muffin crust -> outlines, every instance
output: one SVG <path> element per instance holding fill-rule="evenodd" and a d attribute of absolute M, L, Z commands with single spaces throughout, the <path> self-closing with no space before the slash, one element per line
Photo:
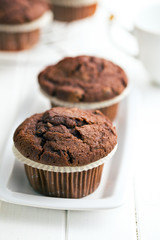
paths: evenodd
<path fill-rule="evenodd" d="M 56 97 L 59 99 L 64 100 L 70 102 L 97 102 L 111 99 L 121 94 L 126 87 L 127 87 L 128 81 L 127 77 L 124 71 L 120 67 L 113 63 L 107 60 L 100 58 L 88 56 L 79 56 L 77 57 L 69 57 L 65 58 L 56 64 L 48 67 L 41 72 L 38 77 L 38 80 L 41 87 L 48 95 Z"/>
<path fill-rule="evenodd" d="M 73 108 L 68 109 L 59 107 L 57 108 L 53 108 L 43 113 L 34 115 L 24 121 L 16 130 L 14 136 L 14 142 L 15 146 L 22 155 L 37 162 L 49 165 L 60 166 L 79 166 L 86 165 L 107 156 L 114 148 L 117 143 L 117 138 L 116 131 L 110 120 L 97 110 L 95 111 L 86 111 Z"/>
<path fill-rule="evenodd" d="M 48 4 L 44 1 L 46 0 L 0 0 L 0 24 L 20 24 L 30 22 L 40 17 L 49 9 Z"/>

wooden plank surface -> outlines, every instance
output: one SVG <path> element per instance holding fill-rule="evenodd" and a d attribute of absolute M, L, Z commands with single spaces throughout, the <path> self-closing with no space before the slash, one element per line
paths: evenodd
<path fill-rule="evenodd" d="M 134 198 L 133 191 L 132 187 L 128 192 L 128 196 L 125 204 L 121 207 L 115 209 L 96 211 L 70 211 L 68 212 L 67 239 L 72 240 L 76 239 L 77 240 L 82 240 L 80 239 L 86 240 L 90 239 L 95 240 L 99 239 L 104 240 L 108 239 L 110 240 L 115 239 L 132 240 L 136 240 L 136 234 L 135 211 Z"/>
<path fill-rule="evenodd" d="M 153 85 L 149 84 L 143 88 L 142 95 L 142 107 L 136 131 L 137 133 L 137 148 L 134 155 L 135 163 L 135 196 L 137 204 L 138 224 L 141 240 L 151 240 L 149 239 L 160 240 L 160 189 L 159 185 L 160 181 L 160 142 L 159 138 L 160 130 L 160 89 Z"/>
<path fill-rule="evenodd" d="M 5 240 L 10 240 L 8 239 L 17 240 L 24 240 L 33 239 L 45 240 L 43 239 L 51 240 L 55 239 L 60 240 L 65 240 L 65 211 L 60 211 L 44 209 L 28 207 L 20 206 L 6 203 L 2 202 L 0 210 L 0 239 Z"/>

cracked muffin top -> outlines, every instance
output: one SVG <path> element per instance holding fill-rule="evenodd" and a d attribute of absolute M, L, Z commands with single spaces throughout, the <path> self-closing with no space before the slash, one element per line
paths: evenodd
<path fill-rule="evenodd" d="M 111 99 L 121 94 L 128 84 L 128 80 L 126 75 L 124 71 L 118 66 L 110 61 L 101 58 L 88 56 L 80 56 L 76 57 L 69 57 L 65 58 L 56 64 L 49 66 L 40 73 L 38 77 L 39 84 L 44 92 L 51 96 L 57 97 L 58 99 L 63 100 L 70 102 L 95 102 L 107 100 Z"/>
<path fill-rule="evenodd" d="M 46 0 L 0 0 L 0 24 L 18 24 L 30 22 L 40 17 L 49 9 L 48 4 L 44 1 Z"/>
<path fill-rule="evenodd" d="M 116 131 L 110 120 L 97 110 L 93 111 L 87 111 L 74 108 L 69 108 L 57 107 L 40 114 L 36 114 L 25 120 L 16 130 L 13 137 L 15 146 L 22 155 L 34 161 L 48 165 L 57 166 L 80 166 L 85 165 L 100 159 L 108 155 L 113 149 L 117 143 L 117 138 Z"/>

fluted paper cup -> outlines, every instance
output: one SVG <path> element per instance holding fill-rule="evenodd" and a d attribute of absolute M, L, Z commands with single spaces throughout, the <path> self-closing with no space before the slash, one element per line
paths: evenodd
<path fill-rule="evenodd" d="M 70 21 L 82 19 L 93 15 L 95 13 L 97 6 L 97 4 L 98 0 L 51 0 L 51 3 L 53 8 L 54 16 L 55 20 L 64 21 L 70 22 L 68 21 Z"/>
<path fill-rule="evenodd" d="M 30 48 L 38 42 L 40 34 L 40 29 L 42 28 L 52 20 L 53 16 L 52 11 L 48 11 L 45 13 L 39 18 L 29 23 L 17 24 L 9 25 L 11 24 L 0 24 L 0 50 L 9 51 L 15 51 L 22 50 Z"/>
<path fill-rule="evenodd" d="M 100 183 L 104 164 L 107 161 L 113 156 L 117 148 L 117 144 L 112 151 L 105 157 L 101 159 L 86 165 L 82 166 L 66 166 L 62 167 L 43 164 L 36 162 L 25 157 L 13 146 L 13 152 L 16 158 L 23 163 L 24 163 L 26 174 L 30 183 L 34 190 L 45 195 L 54 197 L 69 198 L 81 198 L 86 196 L 90 194 L 96 190 Z"/>

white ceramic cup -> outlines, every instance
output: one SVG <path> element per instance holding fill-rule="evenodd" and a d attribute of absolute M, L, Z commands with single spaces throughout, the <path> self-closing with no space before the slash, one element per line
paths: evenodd
<path fill-rule="evenodd" d="M 138 43 L 139 49 L 139 53 L 138 58 L 142 61 L 148 72 L 152 81 L 160 85 L 160 3 L 152 3 L 142 8 L 136 15 L 134 21 L 134 27 L 133 34 L 136 38 Z"/>

